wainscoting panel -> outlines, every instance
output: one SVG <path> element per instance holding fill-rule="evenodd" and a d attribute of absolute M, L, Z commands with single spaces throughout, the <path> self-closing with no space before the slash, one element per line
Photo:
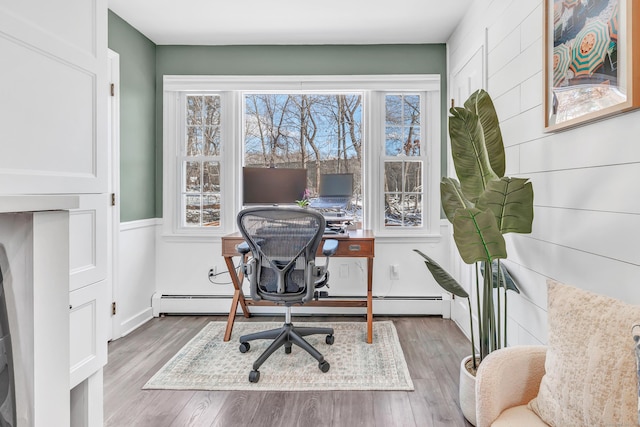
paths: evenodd
<path fill-rule="evenodd" d="M 117 320 L 120 326 L 121 336 L 125 335 L 152 318 L 151 307 L 151 299 L 155 292 L 156 280 L 156 235 L 160 222 L 156 219 L 147 219 L 120 224 L 119 246 L 120 250 L 117 287 L 114 291 L 117 307 Z"/>
<path fill-rule="evenodd" d="M 72 291 L 99 281 L 105 280 L 107 275 L 107 207 L 109 194 L 97 194 L 80 196 L 80 207 L 70 212 L 70 291 Z"/>
<path fill-rule="evenodd" d="M 106 336 L 105 311 L 109 308 L 106 296 L 106 283 L 98 282 L 69 293 L 70 317 L 70 388 L 74 387 L 104 366 L 107 361 L 107 340 Z"/>

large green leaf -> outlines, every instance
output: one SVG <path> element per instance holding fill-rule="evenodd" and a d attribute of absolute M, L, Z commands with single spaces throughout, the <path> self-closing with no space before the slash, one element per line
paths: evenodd
<path fill-rule="evenodd" d="M 457 176 L 460 182 L 462 191 L 471 202 L 476 203 L 477 199 L 484 191 L 489 181 L 498 179 L 491 166 L 481 124 L 477 115 L 471 111 L 460 107 L 450 108 L 449 129 L 453 161 Z"/>
<path fill-rule="evenodd" d="M 428 256 L 419 250 L 414 249 L 415 252 L 422 256 L 425 260 L 425 264 L 438 284 L 446 291 L 462 298 L 469 298 L 469 295 L 463 287 L 447 272 L 436 262 Z"/>
<path fill-rule="evenodd" d="M 533 215 L 533 190 L 532 185 L 527 179 L 503 177 L 499 180 L 490 182 L 487 189 L 478 200 L 476 207 L 481 210 L 489 209 L 494 213 L 501 233 L 515 232 L 518 233 L 530 233 L 532 229 Z"/>
<path fill-rule="evenodd" d="M 492 263 L 492 267 L 493 287 L 496 288 L 499 286 L 504 287 L 508 290 L 514 291 L 519 294 L 520 291 L 512 276 L 510 274 L 508 270 L 503 263 L 499 263 L 495 259 Z M 484 277 L 484 263 L 481 263 L 481 268 L 480 270 Z M 500 266 L 501 276 L 502 277 L 498 278 L 498 265 Z"/>
<path fill-rule="evenodd" d="M 468 264 L 481 261 L 491 262 L 494 259 L 503 258 L 507 258 L 506 246 L 505 241 L 497 225 L 496 218 L 490 210 L 482 211 L 476 208 L 458 209 L 453 221 L 454 239 L 460 254 L 464 262 Z"/>
<path fill-rule="evenodd" d="M 486 147 L 489 154 L 490 163 L 493 170 L 498 177 L 504 176 L 505 172 L 505 156 L 503 140 L 496 111 L 490 96 L 486 91 L 480 89 L 472 94 L 464 104 L 465 108 L 475 113 L 479 118 L 482 128 Z"/>
<path fill-rule="evenodd" d="M 462 192 L 458 181 L 452 178 L 447 177 L 443 177 L 440 185 L 442 206 L 447 219 L 452 222 L 457 209 L 471 208 L 474 205 L 469 201 L 468 201 Z"/>

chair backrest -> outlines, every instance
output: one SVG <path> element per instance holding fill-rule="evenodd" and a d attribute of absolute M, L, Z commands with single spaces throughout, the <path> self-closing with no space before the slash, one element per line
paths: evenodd
<path fill-rule="evenodd" d="M 253 207 L 242 210 L 238 215 L 237 221 L 240 232 L 249 246 L 255 261 L 252 274 L 249 278 L 251 285 L 251 293 L 253 298 L 285 303 L 301 303 L 310 300 L 313 296 L 315 273 L 315 255 L 325 229 L 326 223 L 323 215 L 314 210 L 294 207 Z"/>

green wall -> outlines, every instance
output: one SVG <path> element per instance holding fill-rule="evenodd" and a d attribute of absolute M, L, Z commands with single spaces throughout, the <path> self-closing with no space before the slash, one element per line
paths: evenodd
<path fill-rule="evenodd" d="M 120 213 L 122 222 L 159 217 L 162 211 L 156 209 L 156 185 L 158 177 L 156 171 L 157 160 L 155 116 L 156 102 L 156 45 L 113 12 L 109 11 L 108 34 L 108 47 L 119 54 L 120 67 Z"/>
<path fill-rule="evenodd" d="M 441 75 L 442 137 L 441 142 L 442 150 L 441 169 L 444 176 L 446 169 L 446 122 L 447 118 L 446 89 L 446 44 L 431 44 L 429 45 L 322 45 L 286 46 L 282 45 L 260 46 L 157 46 L 156 95 L 158 100 L 156 112 L 156 130 L 158 137 L 158 170 L 162 169 L 162 80 L 164 75 L 355 75 L 378 74 L 437 74 Z M 162 179 L 158 180 L 156 199 L 157 212 L 161 212 L 162 188 Z"/>
<path fill-rule="evenodd" d="M 446 169 L 446 122 L 447 118 L 446 87 L 446 48 L 445 44 L 419 45 L 363 45 L 247 46 L 174 46 L 156 45 L 110 10 L 109 15 L 109 47 L 120 54 L 121 94 L 121 222 L 162 216 L 162 103 L 162 80 L 164 75 L 355 75 L 378 74 L 437 74 L 441 75 L 442 111 L 442 175 Z"/>

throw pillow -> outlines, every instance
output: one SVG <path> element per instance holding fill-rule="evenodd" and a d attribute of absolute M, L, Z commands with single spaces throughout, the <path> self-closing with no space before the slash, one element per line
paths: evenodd
<path fill-rule="evenodd" d="M 638 417 L 637 409 L 638 402 L 634 343 L 631 337 L 632 326 L 640 321 L 640 306 L 629 305 L 621 301 L 548 280 L 548 324 L 549 332 L 545 371 L 537 396 L 528 405 L 543 421 L 552 426 L 628 426 L 637 425 Z"/>

